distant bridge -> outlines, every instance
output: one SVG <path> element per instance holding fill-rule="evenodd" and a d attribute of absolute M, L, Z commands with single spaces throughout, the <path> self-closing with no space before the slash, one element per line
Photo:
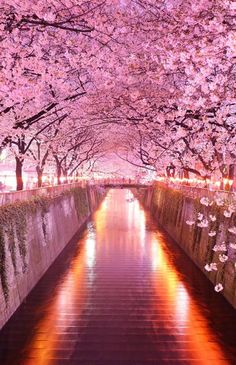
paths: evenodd
<path fill-rule="evenodd" d="M 101 180 L 95 180 L 92 182 L 93 184 L 102 186 L 106 188 L 144 188 L 150 186 L 150 184 L 136 180 L 130 179 L 103 179 Z"/>
<path fill-rule="evenodd" d="M 140 182 L 142 181 L 137 181 L 129 179 L 101 179 L 97 180 L 91 179 L 93 180 L 87 181 L 75 182 L 53 186 L 45 186 L 41 188 L 30 189 L 26 190 L 5 192 L 0 192 L 0 206 L 6 204 L 13 203 L 14 201 L 18 201 L 27 200 L 39 195 L 47 195 L 52 197 L 61 193 L 69 189 L 79 187 L 77 186 L 85 187 L 88 185 L 93 185 L 100 186 L 106 188 L 144 188 L 150 186 L 150 185 Z"/>
<path fill-rule="evenodd" d="M 118 183 L 120 184 L 116 183 L 117 184 L 113 183 L 101 183 L 103 184 L 98 184 L 101 186 L 105 188 L 145 188 L 151 186 L 147 184 L 135 183 Z"/>

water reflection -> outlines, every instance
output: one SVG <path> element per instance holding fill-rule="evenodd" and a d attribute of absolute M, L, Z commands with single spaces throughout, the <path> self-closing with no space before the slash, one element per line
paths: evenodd
<path fill-rule="evenodd" d="M 134 197 L 133 193 L 129 190 L 126 196 L 126 201 L 127 203 L 126 208 L 128 211 L 128 233 L 131 237 L 131 240 L 134 235 L 136 236 L 136 241 L 140 243 L 141 247 L 144 248 L 145 246 L 145 242 L 146 222 L 146 218 L 144 210 L 142 208 L 139 203 Z"/>
<path fill-rule="evenodd" d="M 178 326 L 184 325 L 188 319 L 188 316 L 190 304 L 189 301 L 190 301 L 188 292 L 182 283 L 178 283 L 177 287 L 176 288 L 176 306 L 175 317 L 177 325 Z"/>
<path fill-rule="evenodd" d="M 24 365 L 48 365 L 52 363 L 52 359 L 57 357 L 57 353 L 61 348 L 65 342 L 65 338 L 64 334 L 70 333 L 72 329 L 74 333 L 79 334 L 79 330 L 76 329 L 79 323 L 85 303 L 87 299 L 88 289 L 90 282 L 87 278 L 85 267 L 85 263 L 91 262 L 91 258 L 87 256 L 86 243 L 84 246 L 83 242 L 87 242 L 89 236 L 89 232 L 81 241 L 81 247 L 80 254 L 73 259 L 67 272 L 63 279 L 57 285 L 54 295 L 48 299 L 48 303 L 43 303 L 42 307 L 38 309 L 42 311 L 42 318 L 34 329 L 34 334 L 28 345 L 24 350 L 25 354 Z M 67 352 L 69 349 L 73 354 L 73 351 L 76 346 L 77 340 L 69 337 L 66 341 Z M 70 314 L 76 304 L 76 318 L 70 315 Z"/>
<path fill-rule="evenodd" d="M 152 268 L 154 272 L 153 278 L 157 296 L 161 301 L 161 307 L 166 313 L 168 320 L 163 326 L 171 329 L 170 331 L 176 338 L 177 343 L 176 350 L 181 351 L 189 351 L 193 359 L 197 359 L 202 364 L 214 363 L 215 365 L 219 361 L 223 364 L 228 364 L 227 360 L 223 360 L 225 356 L 220 345 L 217 341 L 215 334 L 211 329 L 206 319 L 201 311 L 201 308 L 186 288 L 183 279 L 171 260 L 171 252 L 166 251 L 164 238 L 161 233 L 151 232 L 151 254 Z M 153 303 L 154 308 L 160 308 L 160 303 L 156 299 Z M 159 329 L 159 324 L 155 321 L 152 323 L 155 328 L 157 323 Z"/>
<path fill-rule="evenodd" d="M 87 227 L 88 232 L 85 241 L 86 260 L 87 265 L 90 269 L 94 267 L 95 262 L 96 250 L 96 235 L 95 230 L 92 224 L 90 223 Z"/>

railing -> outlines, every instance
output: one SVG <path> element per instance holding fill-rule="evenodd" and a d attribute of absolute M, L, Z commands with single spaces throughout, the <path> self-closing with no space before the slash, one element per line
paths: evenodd
<path fill-rule="evenodd" d="M 223 199 L 223 200 L 227 200 L 230 204 L 232 202 L 236 203 L 236 193 L 234 192 L 227 191 L 223 190 L 217 190 L 209 188 L 198 187 L 172 183 L 170 182 L 160 182 L 156 183 L 162 185 L 182 192 L 187 196 L 194 198 L 209 197 L 207 198 L 212 199 L 215 197 L 219 197 Z"/>
<path fill-rule="evenodd" d="M 105 179 L 93 180 L 95 179 L 90 180 L 90 184 L 101 185 L 116 185 L 129 184 L 133 184 L 134 182 L 134 180 L 128 179 L 119 179 L 111 178 L 107 178 Z"/>
<path fill-rule="evenodd" d="M 51 197 L 62 194 L 62 192 L 75 187 L 83 187 L 87 185 L 96 185 L 101 186 L 118 185 L 116 186 L 125 185 L 148 185 L 145 183 L 143 183 L 138 180 L 130 179 L 112 179 L 102 179 L 96 180 L 94 179 L 64 184 L 53 186 L 45 186 L 45 187 L 26 190 L 8 192 L 4 192 L 0 193 L 0 206 L 3 205 L 15 202 L 16 201 L 28 200 L 35 196 L 39 196 L 46 195 Z"/>
<path fill-rule="evenodd" d="M 118 178 L 120 179 L 114 178 L 106 178 L 108 179 L 103 179 L 95 180 L 93 179 L 89 181 L 89 184 L 102 185 L 112 185 L 116 186 L 129 185 L 133 186 L 134 185 L 150 185 L 153 183 L 151 182 L 145 182 L 139 179 L 123 178 Z"/>
<path fill-rule="evenodd" d="M 211 199 L 217 196 L 223 199 L 236 204 L 236 193 L 220 190 L 212 190 L 208 188 L 199 187 L 180 184 L 176 184 L 171 182 L 154 182 L 156 181 L 149 182 L 144 182 L 140 180 L 128 179 L 108 179 L 103 179 L 95 180 L 93 179 L 59 185 L 53 186 L 49 186 L 28 190 L 16 191 L 12 192 L 0 193 L 0 205 L 8 204 L 17 201 L 28 200 L 35 196 L 39 196 L 46 195 L 51 197 L 59 195 L 63 192 L 69 189 L 76 187 L 84 187 L 87 185 L 96 185 L 101 186 L 118 185 L 116 186 L 128 185 L 132 186 L 134 185 L 147 186 L 156 183 L 169 188 L 178 190 L 182 192 L 187 196 L 193 198 L 209 197 L 207 198 Z"/>
<path fill-rule="evenodd" d="M 77 182 L 73 183 L 54 186 L 50 186 L 39 188 L 28 190 L 17 191 L 4 193 L 0 193 L 0 205 L 3 205 L 15 202 L 16 201 L 28 200 L 35 196 L 41 196 L 46 195 L 51 197 L 59 195 L 63 192 L 69 189 L 76 187 L 82 187 L 86 186 L 86 183 L 82 182 Z"/>

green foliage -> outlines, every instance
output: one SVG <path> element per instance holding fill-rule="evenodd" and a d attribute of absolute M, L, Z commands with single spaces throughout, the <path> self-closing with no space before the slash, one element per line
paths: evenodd
<path fill-rule="evenodd" d="M 62 198 L 73 196 L 79 220 L 89 215 L 89 208 L 86 189 L 80 187 L 68 190 L 54 197 L 44 196 L 36 196 L 27 201 L 18 201 L 0 207 L 0 278 L 5 298 L 7 302 L 9 289 L 7 283 L 6 260 L 6 238 L 7 240 L 15 272 L 17 274 L 16 251 L 18 248 L 23 264 L 23 271 L 25 271 L 27 267 L 26 257 L 27 255 L 27 244 L 26 240 L 27 234 L 27 218 L 41 211 L 42 227 L 44 238 L 46 238 L 46 224 L 45 217 L 51 205 L 58 203 L 64 199 Z"/>
<path fill-rule="evenodd" d="M 0 276 L 3 292 L 6 299 L 7 301 L 8 297 L 8 292 L 9 292 L 7 284 L 7 278 L 5 261 L 6 255 L 5 249 L 5 245 L 2 226 L 0 226 Z"/>
<path fill-rule="evenodd" d="M 89 205 L 88 200 L 87 193 L 86 189 L 85 189 L 81 187 L 77 188 L 70 189 L 68 193 L 73 195 L 76 209 L 77 215 L 79 220 L 89 215 Z"/>
<path fill-rule="evenodd" d="M 7 233 L 9 245 L 9 249 L 11 254 L 13 264 L 15 272 L 15 273 L 17 272 L 16 261 L 16 243 L 14 227 L 13 222 L 11 222 L 10 221 L 9 226 Z"/>
<path fill-rule="evenodd" d="M 25 271 L 27 266 L 26 260 L 27 250 L 26 242 L 27 226 L 27 217 L 33 214 L 35 214 L 38 209 L 44 210 L 49 203 L 50 198 L 46 197 L 35 197 L 27 201 L 17 201 L 13 203 L 5 205 L 0 207 L 0 276 L 3 289 L 6 300 L 7 300 L 8 296 L 7 276 L 6 269 L 6 253 L 5 240 L 7 237 L 10 252 L 15 273 L 17 273 L 16 254 L 17 246 L 23 262 L 23 271 Z"/>

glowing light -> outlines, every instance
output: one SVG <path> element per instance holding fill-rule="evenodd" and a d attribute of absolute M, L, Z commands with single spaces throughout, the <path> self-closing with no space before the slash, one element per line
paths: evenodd
<path fill-rule="evenodd" d="M 87 237 L 85 244 L 86 248 L 86 262 L 88 267 L 90 268 L 94 267 L 96 252 L 96 236 L 94 232 L 90 232 Z"/>
<path fill-rule="evenodd" d="M 228 181 L 227 177 L 226 179 L 225 177 L 223 180 L 224 185 L 227 185 Z"/>
<path fill-rule="evenodd" d="M 6 149 L 2 149 L 4 150 L 1 150 L 0 155 L 0 161 L 1 161 L 5 160 L 7 156 L 7 152 Z"/>
<path fill-rule="evenodd" d="M 182 283 L 179 283 L 176 288 L 176 318 L 180 325 L 187 321 L 188 319 L 189 305 L 190 300 L 189 295 L 186 289 Z"/>
<path fill-rule="evenodd" d="M 170 257 L 163 247 L 165 247 L 164 238 L 161 234 L 157 235 L 153 233 L 151 253 L 156 256 L 152 258 L 153 277 L 155 284 L 156 292 L 159 297 L 160 293 L 160 274 L 162 276 L 165 289 L 165 310 L 174 314 L 174 320 L 173 325 L 176 325 L 178 332 L 190 339 L 189 342 L 189 348 L 192 354 L 196 353 L 201 363 L 204 363 L 206 351 L 215 356 L 215 354 L 220 357 L 223 355 L 220 347 L 217 343 L 214 349 L 210 346 L 210 342 L 214 342 L 214 338 L 208 324 L 191 295 L 186 288 L 182 278 L 175 266 L 170 259 Z M 155 298 L 152 303 L 155 309 L 159 304 Z M 153 322 L 154 329 L 159 324 L 154 321 Z M 155 274 L 158 270 L 158 275 Z"/>

